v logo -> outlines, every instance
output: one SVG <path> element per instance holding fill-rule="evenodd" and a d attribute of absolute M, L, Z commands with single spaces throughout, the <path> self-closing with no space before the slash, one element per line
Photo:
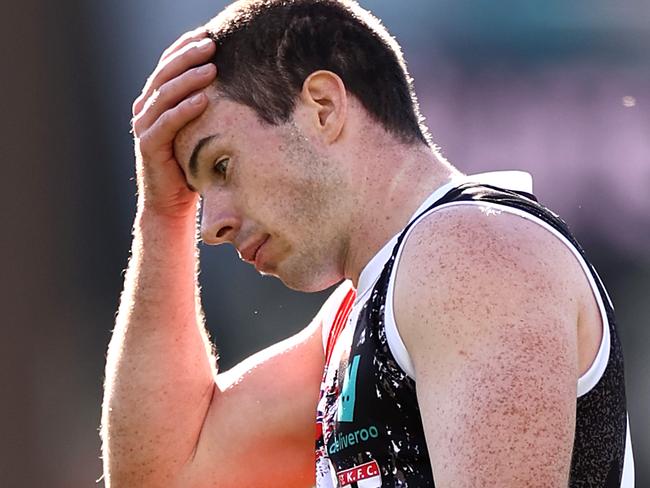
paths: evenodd
<path fill-rule="evenodd" d="M 342 389 L 339 398 L 337 413 L 337 422 L 352 422 L 354 415 L 354 408 L 356 396 L 356 382 L 360 355 L 355 355 L 352 361 L 348 366 L 345 373 Z"/>

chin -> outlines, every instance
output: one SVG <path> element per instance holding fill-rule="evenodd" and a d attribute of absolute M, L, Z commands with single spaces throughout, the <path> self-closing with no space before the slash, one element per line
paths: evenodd
<path fill-rule="evenodd" d="M 314 265 L 307 270 L 303 269 L 298 272 L 283 272 L 281 270 L 273 275 L 280 279 L 284 285 L 292 290 L 309 293 L 320 292 L 340 282 L 344 277 L 339 273 L 329 273 L 324 270 L 317 271 Z"/>

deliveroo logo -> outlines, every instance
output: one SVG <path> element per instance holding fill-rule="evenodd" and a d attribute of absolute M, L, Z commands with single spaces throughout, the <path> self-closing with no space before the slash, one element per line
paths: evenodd
<path fill-rule="evenodd" d="M 339 397 L 337 415 L 337 422 L 352 422 L 354 415 L 354 409 L 356 393 L 356 382 L 360 355 L 355 355 L 351 364 L 348 365 L 345 374 L 341 393 Z"/>

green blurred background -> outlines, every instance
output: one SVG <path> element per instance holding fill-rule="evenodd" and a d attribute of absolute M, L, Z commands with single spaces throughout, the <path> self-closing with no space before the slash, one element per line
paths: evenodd
<path fill-rule="evenodd" d="M 1 295 L 4 309 L 0 353 L 1 487 L 92 487 L 101 474 L 98 434 L 104 360 L 128 256 L 135 191 L 129 107 L 164 48 L 181 33 L 213 16 L 227 2 L 152 0 L 99 2 L 26 0 L 5 6 L 2 18 L 2 127 L 3 266 Z M 628 400 L 639 487 L 650 485 L 649 371 L 650 328 L 650 1 L 559 1 L 365 0 L 360 3 L 378 15 L 403 46 L 422 108 L 435 139 L 451 162 L 467 173 L 516 167 L 533 173 L 537 196 L 567 220 L 601 273 L 616 307 L 626 359 Z M 222 369 L 304 326 L 326 295 L 304 295 L 289 291 L 274 279 L 260 277 L 237 259 L 232 249 L 202 247 L 202 279 L 207 320 L 219 348 Z"/>

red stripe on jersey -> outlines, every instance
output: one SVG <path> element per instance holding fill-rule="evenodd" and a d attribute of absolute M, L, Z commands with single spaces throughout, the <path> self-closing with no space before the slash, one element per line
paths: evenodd
<path fill-rule="evenodd" d="M 328 336 L 325 352 L 326 353 L 325 366 L 328 367 L 334 347 L 339 336 L 346 324 L 348 318 L 353 306 L 356 295 L 356 291 L 351 288 L 342 301 L 338 309 Z"/>
<path fill-rule="evenodd" d="M 329 331 L 325 349 L 324 378 L 330 362 L 334 347 L 339 336 L 346 324 L 354 303 L 356 296 L 356 291 L 352 288 L 350 288 L 340 304 Z M 315 434 L 316 440 L 321 439 L 323 435 L 322 424 L 318 417 L 315 426 Z M 318 458 L 319 454 L 316 450 L 316 457 Z M 323 395 L 323 390 L 320 394 Z"/>

